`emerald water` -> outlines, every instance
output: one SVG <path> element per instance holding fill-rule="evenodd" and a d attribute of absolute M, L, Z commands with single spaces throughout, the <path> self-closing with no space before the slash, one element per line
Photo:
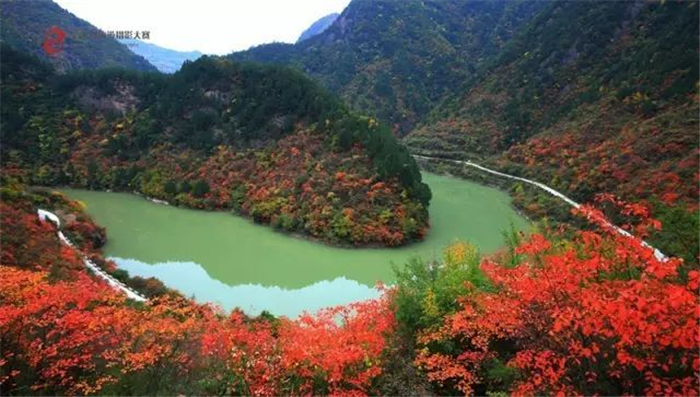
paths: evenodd
<path fill-rule="evenodd" d="M 511 221 L 518 230 L 527 228 L 528 223 L 512 209 L 508 195 L 498 190 L 448 176 L 423 173 L 424 179 L 434 192 L 430 209 L 431 229 L 425 241 L 400 248 L 338 248 L 276 232 L 268 226 L 257 225 L 248 220 L 228 213 L 197 211 L 153 203 L 135 195 L 68 189 L 63 191 L 71 198 L 83 201 L 87 206 L 87 211 L 97 223 L 107 228 L 108 242 L 104 249 L 107 256 L 132 275 L 158 278 L 168 286 L 202 302 L 214 302 L 226 309 L 238 307 L 251 314 L 266 310 L 276 315 L 295 316 L 304 311 L 371 298 L 377 295 L 374 285 L 378 281 L 393 283 L 392 263 L 400 265 L 413 257 L 428 259 L 439 257 L 444 247 L 457 239 L 467 240 L 475 244 L 484 252 L 492 252 L 503 244 L 502 231 L 508 229 Z"/>

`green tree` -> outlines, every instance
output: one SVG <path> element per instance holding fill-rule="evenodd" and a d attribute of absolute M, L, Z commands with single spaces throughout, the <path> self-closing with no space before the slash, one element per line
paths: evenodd
<path fill-rule="evenodd" d="M 691 269 L 700 267 L 700 240 L 697 235 L 700 229 L 700 212 L 690 210 L 684 206 L 669 206 L 658 201 L 653 204 L 655 217 L 662 223 L 662 229 L 653 233 L 650 237 L 650 243 L 667 255 L 683 258 L 685 263 L 681 269 L 685 272 Z"/>
<path fill-rule="evenodd" d="M 208 193 L 210 192 L 210 188 L 209 184 L 205 181 L 201 179 L 196 181 L 192 189 L 192 193 L 194 197 L 200 198 L 204 196 Z"/>
<path fill-rule="evenodd" d="M 244 202 L 247 192 L 247 188 L 243 183 L 232 190 L 230 194 L 231 196 L 231 202 L 232 208 L 236 211 L 240 211 Z"/>
<path fill-rule="evenodd" d="M 99 188 L 101 184 L 99 178 L 99 167 L 97 163 L 93 158 L 87 164 L 87 183 L 89 188 L 91 189 L 95 188 Z"/>
<path fill-rule="evenodd" d="M 396 317 L 401 329 L 409 335 L 413 335 L 418 331 L 434 325 L 444 316 L 455 311 L 458 305 L 457 298 L 468 293 L 467 282 L 478 288 L 488 288 L 488 282 L 479 268 L 481 257 L 476 247 L 472 244 L 464 242 L 456 242 L 445 249 L 442 260 L 425 261 L 420 259 L 412 259 L 400 269 L 395 266 L 394 271 L 397 281 L 397 293 L 394 301 Z"/>
<path fill-rule="evenodd" d="M 188 181 L 184 181 L 179 184 L 178 189 L 180 193 L 184 193 L 187 194 L 191 192 L 192 190 L 192 186 Z"/>
<path fill-rule="evenodd" d="M 177 192 L 177 186 L 175 182 L 171 180 L 169 180 L 165 183 L 164 188 L 164 192 L 169 195 L 171 196 L 176 194 Z"/>

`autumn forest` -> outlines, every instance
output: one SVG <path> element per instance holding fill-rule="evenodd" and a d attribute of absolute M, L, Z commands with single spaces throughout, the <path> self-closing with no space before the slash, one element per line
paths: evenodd
<path fill-rule="evenodd" d="M 143 55 L 74 14 L 68 2 L 3 0 L 0 6 L 0 395 L 469 395 L 492 396 L 521 395 L 700 395 L 700 93 L 700 4 L 697 0 L 627 1 L 354 0 L 310 26 L 295 43 L 260 43 L 248 49 L 187 60 L 174 72 L 157 70 L 168 48 Z"/>

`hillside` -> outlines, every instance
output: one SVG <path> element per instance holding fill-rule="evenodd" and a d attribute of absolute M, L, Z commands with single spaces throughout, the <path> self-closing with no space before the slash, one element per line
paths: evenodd
<path fill-rule="evenodd" d="M 62 72 L 79 69 L 94 69 L 108 67 L 117 67 L 145 71 L 156 71 L 155 67 L 142 57 L 131 52 L 128 48 L 89 23 L 78 18 L 52 1 L 40 0 L 3 0 L 0 16 L 0 37 L 2 41 L 21 51 L 33 54 L 52 64 L 57 71 Z M 43 48 L 50 31 L 55 26 L 65 34 L 62 45 L 48 52 Z M 52 35 L 55 40 L 59 39 Z"/>
<path fill-rule="evenodd" d="M 698 2 L 558 2 L 550 4 L 522 29 L 486 67 L 432 113 L 431 117 L 404 140 L 414 151 L 440 156 L 476 159 L 511 173 L 537 179 L 583 202 L 591 201 L 597 193 L 608 192 L 632 201 L 648 200 L 657 215 L 667 212 L 667 207 L 686 207 L 692 211 L 697 210 L 699 168 L 697 138 L 698 127 Z M 542 199 L 528 204 L 532 212 L 545 215 L 549 212 Z M 669 223 L 669 234 L 688 229 L 689 223 Z M 678 248 L 667 247 L 673 253 L 679 253 Z M 678 235 L 666 239 L 681 240 Z"/>
<path fill-rule="evenodd" d="M 127 46 L 127 48 L 136 54 L 143 57 L 160 71 L 164 73 L 173 73 L 179 70 L 185 61 L 192 61 L 197 59 L 203 55 L 200 51 L 178 51 L 158 46 L 141 40 L 131 39 L 120 39 L 119 42 Z"/>
<path fill-rule="evenodd" d="M 319 34 L 326 30 L 337 18 L 340 15 L 337 13 L 332 13 L 321 18 L 316 21 L 308 28 L 304 30 L 297 40 L 297 43 L 303 41 Z"/>
<path fill-rule="evenodd" d="M 408 131 L 426 115 L 451 90 L 473 74 L 481 59 L 496 54 L 518 28 L 530 19 L 543 3 L 538 1 L 429 1 L 353 0 L 332 25 L 321 34 L 293 45 L 278 43 L 258 46 L 246 51 L 230 54 L 232 59 L 291 65 L 302 71 L 340 97 L 352 108 L 375 116 L 391 125 L 394 130 L 403 133 Z"/>
<path fill-rule="evenodd" d="M 29 184 L 62 185 L 137 192 L 189 207 L 212 209 L 232 209 L 259 222 L 292 232 L 299 232 L 330 243 L 364 245 L 400 245 L 423 237 L 427 231 L 430 191 L 422 181 L 415 161 L 380 122 L 348 112 L 338 101 L 297 72 L 277 66 L 260 67 L 206 56 L 187 65 L 172 76 L 116 70 L 89 71 L 53 76 L 48 65 L 3 45 L 3 96 L 14 99 L 2 107 L 2 117 L 3 169 L 19 169 Z"/>
<path fill-rule="evenodd" d="M 699 127 L 697 90 L 698 78 L 698 2 L 678 3 L 611 2 L 591 3 L 569 2 L 549 5 L 509 43 L 502 53 L 492 59 L 482 74 L 465 83 L 458 93 L 433 112 L 428 121 L 404 140 L 414 151 L 441 156 L 477 159 L 513 174 L 534 178 L 570 195 L 581 202 L 592 201 L 597 193 L 609 192 L 628 200 L 648 202 L 656 216 L 667 218 L 671 207 L 686 208 L 692 212 L 675 211 L 672 219 L 663 219 L 669 227 L 653 239 L 664 250 L 674 254 L 686 253 L 686 260 L 698 261 L 697 236 L 692 237 L 692 224 L 697 224 L 698 170 L 697 132 Z M 529 212 L 540 216 L 553 215 L 545 199 L 538 198 L 525 204 Z M 672 241 L 685 241 L 682 247 Z"/>

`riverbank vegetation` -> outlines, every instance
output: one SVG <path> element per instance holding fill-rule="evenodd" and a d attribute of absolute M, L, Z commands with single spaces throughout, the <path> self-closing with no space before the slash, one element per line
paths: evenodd
<path fill-rule="evenodd" d="M 3 107 L 2 141 L 8 156 L 3 156 L 3 167 L 21 170 L 27 183 L 46 186 L 65 185 L 104 190 L 133 191 L 177 204 L 200 209 L 230 210 L 286 231 L 297 232 L 334 244 L 395 246 L 422 239 L 428 228 L 429 188 L 423 182 L 416 163 L 385 126 L 375 120 L 352 113 L 331 96 L 297 72 L 280 67 L 239 64 L 209 56 L 188 64 L 172 76 L 112 70 L 78 72 L 60 76 L 53 73 L 50 67 L 3 44 L 3 95 L 14 99 Z"/>
<path fill-rule="evenodd" d="M 13 180 L 3 180 L 1 229 L 14 231 L 2 234 L 3 255 L 0 270 L 0 324 L 3 336 L 0 381 L 3 394 L 79 394 L 358 395 L 425 393 L 546 395 L 611 394 L 698 395 L 700 365 L 698 291 L 700 276 L 697 266 L 675 258 L 660 262 L 639 240 L 608 231 L 601 210 L 586 206 L 579 213 L 598 228 L 575 233 L 546 229 L 528 236 L 510 232 L 506 249 L 486 258 L 470 243 L 458 242 L 446 248 L 442 259 L 432 263 L 417 259 L 397 268 L 398 285 L 383 291 L 380 299 L 333 308 L 291 319 L 264 314 L 253 319 L 236 310 L 228 314 L 213 306 L 198 304 L 164 288 L 145 303 L 130 301 L 85 270 L 76 251 L 60 243 L 51 224 L 38 221 L 36 207 L 54 210 L 82 251 L 97 256 L 105 234 L 83 212 L 82 205 L 48 190 L 27 188 Z M 643 237 L 661 226 L 643 207 L 604 197 L 600 201 L 614 204 L 628 220 L 632 232 Z"/>

